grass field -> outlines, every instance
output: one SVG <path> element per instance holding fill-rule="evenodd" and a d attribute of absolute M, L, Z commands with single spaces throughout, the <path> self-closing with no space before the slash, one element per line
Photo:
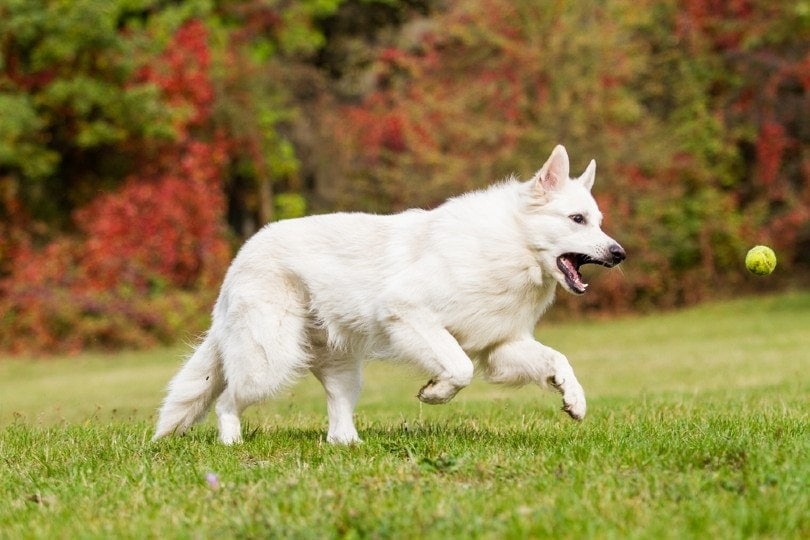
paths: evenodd
<path fill-rule="evenodd" d="M 810 292 L 716 304 L 655 316 L 540 326 L 538 338 L 568 355 L 589 398 L 589 416 L 578 424 L 559 411 L 559 397 L 533 388 L 510 390 L 477 382 L 446 406 L 423 406 L 413 397 L 424 380 L 404 368 L 372 363 L 356 418 L 364 445 L 334 448 L 324 443 L 325 421 L 323 393 L 311 377 L 273 401 L 248 411 L 245 443 L 229 449 L 218 444 L 211 419 L 185 436 L 150 443 L 152 423 L 167 380 L 177 370 L 184 348 L 34 361 L 0 360 L 0 538 L 269 538 L 810 538 Z"/>

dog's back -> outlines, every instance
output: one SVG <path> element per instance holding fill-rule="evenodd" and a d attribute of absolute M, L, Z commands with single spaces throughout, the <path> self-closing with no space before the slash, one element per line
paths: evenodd
<path fill-rule="evenodd" d="M 216 315 L 226 318 L 232 296 L 248 298 L 277 296 L 279 287 L 298 287 L 313 320 L 327 328 L 329 341 L 335 345 L 373 341 L 372 356 L 391 354 L 385 344 L 373 339 L 390 305 L 414 305 L 432 312 L 459 340 L 464 349 L 473 355 L 490 344 L 531 328 L 552 297 L 555 283 L 550 277 L 545 278 L 534 268 L 532 251 L 525 243 L 519 224 L 525 185 L 512 181 L 453 199 L 431 211 L 415 210 L 384 216 L 356 213 L 326 214 L 270 224 L 246 243 L 236 258 L 225 281 Z M 269 274 L 277 275 L 277 279 L 267 280 Z"/>

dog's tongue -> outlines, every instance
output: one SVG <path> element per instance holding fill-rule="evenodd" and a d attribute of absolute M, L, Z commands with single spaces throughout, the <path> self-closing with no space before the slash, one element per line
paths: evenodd
<path fill-rule="evenodd" d="M 565 275 L 567 283 L 572 290 L 581 294 L 585 292 L 587 288 L 587 284 L 582 281 L 582 277 L 574 260 L 568 256 L 561 256 L 558 260 L 558 267 L 562 270 Z"/>

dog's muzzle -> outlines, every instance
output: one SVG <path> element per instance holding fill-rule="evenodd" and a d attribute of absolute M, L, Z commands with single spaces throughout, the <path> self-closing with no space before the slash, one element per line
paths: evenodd
<path fill-rule="evenodd" d="M 581 266 L 588 264 L 596 264 L 610 268 L 616 266 L 626 259 L 626 252 L 619 244 L 613 243 L 607 250 L 606 258 L 594 258 L 586 254 L 574 253 L 567 253 L 562 255 L 557 258 L 557 266 L 564 275 L 566 284 L 570 290 L 576 294 L 581 294 L 585 293 L 588 286 L 583 280 L 580 271 Z"/>

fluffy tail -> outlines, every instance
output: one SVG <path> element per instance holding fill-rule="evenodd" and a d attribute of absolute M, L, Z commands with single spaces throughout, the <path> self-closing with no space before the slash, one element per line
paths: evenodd
<path fill-rule="evenodd" d="M 205 416 L 213 400 L 224 390 L 224 379 L 217 349 L 210 334 L 209 334 L 170 382 L 167 394 L 160 411 L 153 441 L 170 434 L 181 434 Z"/>

